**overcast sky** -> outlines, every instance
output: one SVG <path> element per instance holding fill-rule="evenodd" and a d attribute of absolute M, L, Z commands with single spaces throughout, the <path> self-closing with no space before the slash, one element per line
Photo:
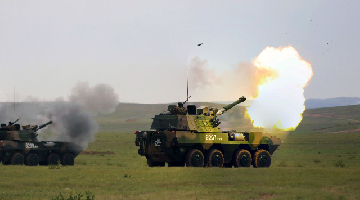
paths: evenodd
<path fill-rule="evenodd" d="M 0 1 L 0 101 L 12 101 L 15 87 L 17 101 L 21 101 L 31 96 L 40 100 L 68 99 L 72 88 L 79 82 L 87 82 L 92 86 L 101 83 L 110 84 L 119 95 L 120 101 L 146 103 L 157 103 L 172 102 L 186 99 L 186 81 L 188 62 L 198 55 L 200 60 L 206 60 L 207 66 L 219 74 L 232 68 L 242 62 L 249 62 L 268 46 L 275 47 L 292 45 L 304 60 L 311 63 L 314 75 L 305 90 L 305 98 L 328 98 L 344 96 L 353 97 L 360 97 L 360 5 L 359 1 L 315 1 L 165 1 L 144 1 Z M 193 89 L 189 81 L 191 99 L 205 101 L 234 100 L 243 94 L 224 95 L 217 89 L 210 87 Z M 226 77 L 221 77 L 223 82 L 236 82 L 241 90 L 241 80 L 230 80 Z M 220 91 L 227 90 L 220 87 Z M 209 95 L 216 91 L 216 95 Z M 204 44 L 198 47 L 198 43 Z"/>

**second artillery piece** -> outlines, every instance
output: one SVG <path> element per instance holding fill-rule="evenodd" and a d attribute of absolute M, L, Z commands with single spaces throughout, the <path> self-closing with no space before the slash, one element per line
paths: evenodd
<path fill-rule="evenodd" d="M 178 106 L 174 105 L 169 105 L 166 112 L 156 115 L 151 126 L 152 131 L 137 131 L 135 143 L 139 147 L 138 154 L 146 157 L 149 166 L 165 166 L 165 161 L 169 166 L 179 166 L 200 167 L 206 166 L 211 167 L 248 167 L 252 165 L 257 168 L 260 167 L 269 167 L 271 164 L 271 156 L 281 143 L 280 139 L 273 136 L 267 133 L 255 132 L 221 131 L 218 125 L 221 123 L 217 117 L 238 104 L 245 101 L 246 97 L 241 97 L 236 101 L 220 109 L 211 109 L 207 106 L 201 106 L 197 108 L 195 105 L 188 105 L 186 109 L 183 105 L 187 102 L 181 103 L 179 101 Z"/>
<path fill-rule="evenodd" d="M 22 131 L 20 125 L 15 123 L 20 119 L 18 119 L 14 122 L 9 122 L 9 125 L 1 124 L 0 131 L 0 161 L 5 165 L 20 165 L 25 164 L 31 166 L 56 164 L 60 161 L 62 165 L 74 165 L 74 158 L 82 151 L 82 147 L 70 142 L 50 141 L 38 141 L 37 135 L 38 137 L 37 131 L 52 123 L 52 121 L 39 126 L 35 125 L 31 126 L 30 124 L 22 126 Z"/>

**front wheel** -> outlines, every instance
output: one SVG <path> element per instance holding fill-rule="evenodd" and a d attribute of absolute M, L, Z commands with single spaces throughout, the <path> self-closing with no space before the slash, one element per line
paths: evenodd
<path fill-rule="evenodd" d="M 271 156 L 268 151 L 260 149 L 260 150 L 257 151 L 254 155 L 254 165 L 252 165 L 256 168 L 269 167 L 271 164 Z"/>
<path fill-rule="evenodd" d="M 203 167 L 204 165 L 204 157 L 203 153 L 199 150 L 198 149 L 194 149 L 190 151 L 189 151 L 186 158 L 186 166 L 189 167 Z"/>
<path fill-rule="evenodd" d="M 73 166 L 74 164 L 74 156 L 70 153 L 65 153 L 62 157 L 61 164 L 65 166 L 68 165 Z"/>

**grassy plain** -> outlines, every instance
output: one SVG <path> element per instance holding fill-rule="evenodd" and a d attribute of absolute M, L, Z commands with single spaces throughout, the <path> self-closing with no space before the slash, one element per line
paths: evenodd
<path fill-rule="evenodd" d="M 64 166 L 59 169 L 50 169 L 46 166 L 29 167 L 25 166 L 8 166 L 0 165 L 0 199 L 53 199 L 61 193 L 67 198 L 72 194 L 84 194 L 88 191 L 95 195 L 95 199 L 241 199 L 360 199 L 360 131 L 355 131 L 358 127 L 341 129 L 346 132 L 332 131 L 326 132 L 324 128 L 333 126 L 321 116 L 325 113 L 337 113 L 335 108 L 307 110 L 304 114 L 304 119 L 301 125 L 304 131 L 276 134 L 284 141 L 272 157 L 272 165 L 267 169 L 245 168 L 193 168 L 177 167 L 151 168 L 147 167 L 145 158 L 138 155 L 137 148 L 134 144 L 134 130 L 148 130 L 154 114 L 166 110 L 166 106 L 162 105 L 147 106 L 130 104 L 129 106 L 121 104 L 115 113 L 97 117 L 100 127 L 100 131 L 96 136 L 95 142 L 90 143 L 87 150 L 92 151 L 112 151 L 116 154 L 79 155 L 75 160 L 75 165 L 70 167 Z M 356 122 L 360 115 L 351 108 L 348 112 L 328 119 L 335 120 L 342 118 L 340 124 L 349 126 L 349 121 Z M 320 131 L 314 130 L 320 127 Z"/>

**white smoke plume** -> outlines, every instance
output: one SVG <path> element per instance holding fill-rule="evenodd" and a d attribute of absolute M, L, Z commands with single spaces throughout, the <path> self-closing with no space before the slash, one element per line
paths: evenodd
<path fill-rule="evenodd" d="M 189 85 L 193 91 L 193 93 L 200 94 L 206 90 L 202 89 L 211 89 L 212 93 L 206 92 L 206 96 L 214 101 L 233 101 L 237 100 L 240 96 L 245 96 L 250 99 L 258 93 L 258 88 L 257 86 L 263 82 L 265 77 L 275 77 L 277 76 L 276 72 L 258 68 L 253 64 L 249 62 L 242 62 L 235 65 L 231 69 L 222 71 L 217 71 L 208 67 L 207 60 L 202 60 L 198 57 L 194 57 L 191 61 L 189 68 Z"/>
<path fill-rule="evenodd" d="M 199 57 L 194 57 L 191 61 L 189 69 L 189 80 L 191 83 L 191 87 L 204 89 L 204 88 L 213 86 L 215 84 L 221 84 L 221 80 L 217 75 L 215 69 L 209 69 L 207 65 L 207 60 L 202 60 L 201 61 Z"/>

